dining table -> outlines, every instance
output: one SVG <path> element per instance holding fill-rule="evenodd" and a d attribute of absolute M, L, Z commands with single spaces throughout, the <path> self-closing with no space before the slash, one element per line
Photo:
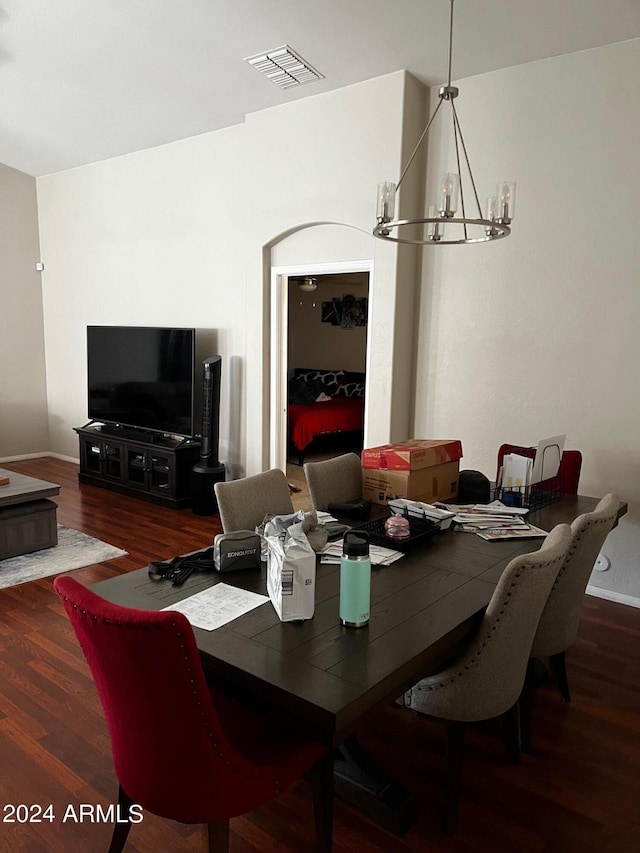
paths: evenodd
<path fill-rule="evenodd" d="M 339 617 L 340 565 L 317 562 L 314 618 L 298 622 L 281 622 L 269 601 L 214 630 L 193 629 L 208 680 L 240 693 L 250 701 L 270 706 L 310 737 L 332 749 L 354 742 L 354 736 L 364 720 L 395 701 L 421 678 L 440 671 L 461 651 L 477 629 L 500 576 L 512 558 L 538 549 L 543 539 L 488 541 L 473 533 L 456 531 L 454 526 L 419 541 L 391 565 L 372 567 L 370 622 L 362 628 L 343 627 Z M 266 566 L 222 574 L 214 570 L 191 575 L 182 586 L 151 578 L 146 567 L 94 584 L 91 588 L 107 600 L 130 607 L 160 610 L 221 582 L 266 596 Z M 398 804 L 402 799 L 389 781 L 380 781 L 372 769 L 373 783 L 337 780 L 345 796 L 399 835 L 415 817 L 415 805 L 408 796 L 398 815 Z M 568 494 L 560 500 L 529 513 L 527 522 L 549 532 L 558 523 L 570 523 L 579 515 L 595 508 L 598 498 Z M 624 502 L 619 509 L 619 518 L 627 511 Z M 389 514 L 385 507 L 374 511 Z"/>

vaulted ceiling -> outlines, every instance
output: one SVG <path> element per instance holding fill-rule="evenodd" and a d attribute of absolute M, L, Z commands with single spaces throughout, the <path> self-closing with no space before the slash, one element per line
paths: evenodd
<path fill-rule="evenodd" d="M 42 175 L 242 123 L 246 114 L 406 68 L 429 86 L 446 81 L 450 0 L 153 0 L 0 0 L 0 162 L 30 174 Z M 454 80 L 506 67 L 640 37 L 640 0 L 455 0 Z M 287 43 L 324 76 L 320 80 L 283 91 L 243 60 L 282 45 Z"/>

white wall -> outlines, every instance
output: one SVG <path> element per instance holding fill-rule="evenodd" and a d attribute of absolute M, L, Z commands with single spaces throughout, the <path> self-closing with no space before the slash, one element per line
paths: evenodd
<path fill-rule="evenodd" d="M 322 321 L 322 307 L 324 302 L 349 294 L 358 299 L 368 298 L 368 275 L 364 273 L 351 274 L 344 278 L 338 275 L 319 280 L 316 291 L 306 292 L 299 289 L 296 281 L 289 281 L 288 368 L 291 377 L 295 367 L 316 367 L 320 369 L 341 369 L 350 371 L 365 372 L 367 326 L 344 328 Z"/>
<path fill-rule="evenodd" d="M 403 108 L 408 76 L 402 71 L 383 78 L 292 103 L 248 117 L 244 125 L 38 179 L 42 253 L 46 264 L 44 301 L 47 331 L 46 353 L 51 451 L 77 457 L 77 439 L 72 429 L 86 421 L 86 375 L 85 326 L 98 323 L 195 326 L 216 329 L 223 368 L 220 454 L 235 476 L 264 469 L 269 437 L 269 275 L 272 249 L 293 232 L 313 222 L 347 223 L 357 239 L 349 241 L 349 254 L 373 225 L 377 181 L 398 172 L 403 138 Z M 389 275 L 379 275 L 381 293 L 392 300 L 396 273 L 391 262 Z M 393 350 L 394 323 L 379 323 L 381 341 Z M 300 146 L 300 129 L 315 128 Z M 396 258 L 397 251 L 384 247 L 383 257 Z M 388 358 L 384 371 L 393 371 L 394 357 Z M 380 109 L 387 117 L 380 128 Z M 415 82 L 408 87 L 421 94 Z M 368 248 L 376 241 L 366 236 Z"/>
<path fill-rule="evenodd" d="M 244 214 L 246 199 L 243 176 L 245 137 L 241 126 L 38 179 L 42 253 L 46 260 L 44 298 L 47 333 L 47 364 L 51 450 L 77 458 L 77 438 L 71 429 L 86 422 L 86 325 L 93 324 L 189 326 L 216 330 L 217 352 L 223 356 L 223 389 L 221 405 L 221 455 L 228 456 L 231 432 L 240 432 L 246 333 Z"/>
<path fill-rule="evenodd" d="M 457 106 L 480 196 L 494 195 L 496 182 L 506 177 L 517 181 L 517 209 L 511 237 L 491 245 L 426 249 L 421 299 L 415 427 L 418 436 L 462 438 L 465 468 L 479 469 L 493 479 L 498 446 L 503 442 L 530 445 L 547 436 L 567 432 L 567 447 L 582 450 L 584 460 L 579 491 L 597 496 L 613 490 L 630 504 L 628 515 L 610 537 L 605 550 L 613 561 L 610 573 L 594 573 L 592 584 L 640 599 L 640 509 L 640 384 L 637 377 L 640 360 L 640 253 L 637 231 L 640 220 L 640 185 L 637 161 L 640 135 L 640 103 L 636 89 L 640 74 L 640 40 L 515 67 L 462 81 Z M 432 177 L 441 171 L 437 150 L 430 153 Z"/>
<path fill-rule="evenodd" d="M 0 332 L 0 460 L 44 453 L 49 447 L 44 356 L 44 333 L 40 274 L 35 267 L 40 258 L 38 234 L 38 216 L 35 178 L 0 164 L 0 302 L 2 306 Z"/>

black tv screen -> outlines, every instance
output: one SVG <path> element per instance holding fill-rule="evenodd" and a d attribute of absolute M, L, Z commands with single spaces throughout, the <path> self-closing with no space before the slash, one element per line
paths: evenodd
<path fill-rule="evenodd" d="M 113 326 L 87 326 L 88 417 L 96 421 L 185 436 L 193 436 L 193 404 L 195 336 L 195 329 Z"/>

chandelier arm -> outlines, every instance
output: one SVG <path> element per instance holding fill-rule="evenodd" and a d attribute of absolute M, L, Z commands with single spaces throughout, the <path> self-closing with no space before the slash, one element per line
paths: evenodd
<path fill-rule="evenodd" d="M 396 191 L 399 189 L 402 182 L 415 157 L 435 118 L 442 104 L 442 99 L 439 99 L 438 104 L 433 113 L 428 123 L 420 137 L 396 185 Z"/>
<path fill-rule="evenodd" d="M 482 211 L 476 186 L 467 151 L 462 131 L 455 106 L 452 100 L 451 104 L 453 112 L 455 125 L 457 126 L 468 171 L 475 198 L 479 217 L 482 218 Z"/>
<path fill-rule="evenodd" d="M 462 177 L 458 139 L 458 126 L 456 122 L 456 116 L 455 111 L 453 108 L 453 101 L 451 101 L 452 112 L 453 130 L 458 174 L 460 178 L 459 184 L 462 213 L 463 225 L 465 240 L 468 239 L 466 221 L 466 214 L 464 196 L 464 191 Z"/>

